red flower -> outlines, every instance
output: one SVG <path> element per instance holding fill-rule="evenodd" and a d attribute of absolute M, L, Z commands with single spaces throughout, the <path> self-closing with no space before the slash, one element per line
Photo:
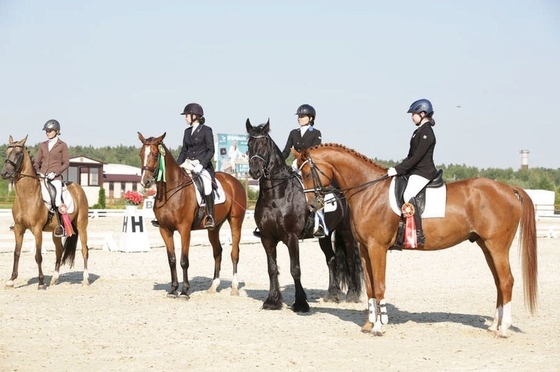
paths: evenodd
<path fill-rule="evenodd" d="M 125 192 L 124 197 L 126 206 L 127 205 L 137 205 L 135 206 L 142 204 L 143 200 L 143 196 L 138 192 L 128 190 L 130 191 Z"/>

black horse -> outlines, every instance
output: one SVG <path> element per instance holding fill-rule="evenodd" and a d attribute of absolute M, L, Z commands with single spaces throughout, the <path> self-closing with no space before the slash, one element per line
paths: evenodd
<path fill-rule="evenodd" d="M 310 212 L 298 172 L 286 165 L 280 150 L 269 135 L 270 122 L 253 127 L 247 118 L 246 127 L 248 133 L 249 165 L 249 173 L 253 179 L 258 179 L 260 190 L 255 209 L 255 222 L 260 231 L 261 240 L 267 255 L 268 270 L 270 281 L 269 295 L 263 305 L 263 309 L 277 310 L 282 308 L 282 297 L 279 287 L 276 245 L 281 241 L 288 247 L 290 259 L 290 269 L 295 285 L 295 300 L 291 310 L 298 312 L 308 312 L 309 308 L 306 295 L 301 283 L 301 272 L 299 258 L 299 239 L 312 238 L 313 216 Z M 359 253 L 359 247 L 352 234 L 350 223 L 350 218 L 345 199 L 336 196 L 337 209 L 331 212 L 325 213 L 325 221 L 330 234 L 319 240 L 320 246 L 325 255 L 329 273 L 329 287 L 324 300 L 339 302 L 341 297 L 341 287 L 347 287 L 346 301 L 358 302 L 362 289 L 363 273 Z M 332 246 L 332 235 L 334 231 L 335 252 Z"/>

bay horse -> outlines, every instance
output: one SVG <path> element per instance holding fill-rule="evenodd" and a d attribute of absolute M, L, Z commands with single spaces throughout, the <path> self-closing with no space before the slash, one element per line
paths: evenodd
<path fill-rule="evenodd" d="M 89 208 L 87 198 L 81 186 L 75 182 L 67 183 L 67 188 L 70 193 L 74 203 L 74 210 L 68 214 L 75 234 L 65 238 L 62 244 L 62 237 L 54 235 L 54 231 L 58 224 L 56 219 L 49 215 L 49 211 L 43 199 L 41 188 L 44 176 L 36 172 L 26 147 L 27 136 L 19 141 L 14 141 L 10 134 L 5 161 L 0 172 L 2 179 L 13 179 L 15 184 L 15 199 L 12 209 L 14 224 L 13 230 L 15 238 L 15 243 L 13 269 L 10 279 L 5 285 L 6 288 L 13 288 L 15 280 L 18 276 L 18 268 L 24 234 L 29 229 L 35 238 L 35 260 L 38 266 L 38 289 L 46 289 L 42 267 L 42 231 L 52 232 L 52 239 L 55 246 L 55 252 L 56 256 L 55 269 L 49 284 L 54 286 L 59 278 L 60 265 L 68 263 L 71 268 L 74 262 L 77 243 L 79 236 L 84 264 L 82 285 L 89 285 L 89 277 L 87 264 L 89 255 L 87 243 L 88 212 Z"/>
<path fill-rule="evenodd" d="M 189 173 L 179 166 L 163 142 L 166 133 L 158 137 L 150 137 L 146 139 L 139 131 L 137 136 L 142 143 L 140 154 L 142 164 L 141 171 L 141 183 L 143 187 L 149 188 L 155 184 L 157 188 L 157 192 L 153 208 L 154 213 L 159 225 L 159 230 L 166 247 L 168 262 L 171 273 L 171 287 L 168 293 L 168 297 L 176 297 L 179 284 L 177 275 L 175 249 L 173 235 L 175 231 L 179 232 L 181 239 L 181 249 L 180 264 L 183 270 L 183 283 L 179 297 L 189 300 L 189 293 L 190 285 L 188 277 L 190 240 L 192 230 L 203 230 L 203 219 L 197 218 L 197 213 L 199 209 L 196 192 L 196 186 Z M 247 198 L 245 189 L 239 180 L 229 174 L 221 172 L 216 172 L 216 178 L 222 186 L 226 202 L 215 205 L 215 228 L 208 231 L 208 237 L 213 249 L 213 254 L 215 263 L 212 283 L 207 292 L 215 292 L 220 284 L 220 273 L 222 258 L 222 248 L 219 237 L 220 230 L 226 219 L 230 226 L 232 238 L 232 247 L 231 258 L 233 265 L 233 276 L 231 288 L 231 295 L 239 295 L 238 286 L 237 269 L 239 258 L 239 245 L 247 204 Z"/>
<path fill-rule="evenodd" d="M 519 226 L 519 242 L 521 250 L 525 304 L 532 314 L 537 308 L 537 257 L 536 224 L 534 205 L 528 194 L 521 188 L 483 178 L 473 178 L 447 184 L 447 197 L 445 207 L 445 217 L 423 219 L 423 227 L 427 244 L 414 249 L 422 251 L 432 251 L 448 248 L 467 240 L 475 242 L 480 246 L 493 276 L 497 292 L 495 316 L 488 330 L 502 337 L 507 337 L 507 332 L 512 322 L 511 302 L 514 279 L 512 275 L 509 259 L 510 248 Z M 309 205 L 314 206 L 323 193 L 323 188 L 334 180 L 338 183 L 347 200 L 351 211 L 353 231 L 359 243 L 365 273 L 369 315 L 361 331 L 382 335 L 382 325 L 388 322 L 385 294 L 386 256 L 388 249 L 395 244 L 400 217 L 390 208 L 389 189 L 391 181 L 387 176 L 387 169 L 355 151 L 338 144 L 323 144 L 300 152 L 297 161 L 306 187 L 314 188 L 317 192 L 308 196 Z"/>
<path fill-rule="evenodd" d="M 259 195 L 255 209 L 255 221 L 260 231 L 261 241 L 266 252 L 270 285 L 269 294 L 263 305 L 263 309 L 277 310 L 282 308 L 282 297 L 279 287 L 277 257 L 277 244 L 281 241 L 287 246 L 290 258 L 290 270 L 295 286 L 295 301 L 291 308 L 296 312 L 309 312 L 306 294 L 301 283 L 301 274 L 299 258 L 299 239 L 312 237 L 312 220 L 307 218 L 310 214 L 305 197 L 302 184 L 297 173 L 287 166 L 278 147 L 269 135 L 270 122 L 253 127 L 247 118 L 246 127 L 249 136 L 248 141 L 249 159 L 249 172 L 252 178 L 259 180 Z M 344 199 L 337 198 L 338 208 L 334 211 L 325 213 L 325 221 L 329 231 L 328 235 L 318 240 L 325 257 L 329 271 L 329 286 L 324 300 L 338 302 L 342 286 L 347 286 L 348 290 L 346 297 L 347 301 L 358 302 L 362 289 L 363 276 L 359 256 L 359 249 L 351 231 L 349 215 Z M 333 251 L 332 242 L 333 230 L 336 251 Z"/>

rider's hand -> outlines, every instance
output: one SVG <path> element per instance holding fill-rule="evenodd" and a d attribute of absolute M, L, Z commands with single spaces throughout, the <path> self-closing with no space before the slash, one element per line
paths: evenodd
<path fill-rule="evenodd" d="M 203 168 L 201 164 L 196 164 L 195 166 L 194 164 L 193 170 L 195 173 L 199 173 L 201 172 Z"/>
<path fill-rule="evenodd" d="M 53 180 L 56 176 L 57 175 L 53 172 L 51 172 L 47 174 L 46 177 L 49 180 Z"/>
<path fill-rule="evenodd" d="M 395 168 L 393 167 L 392 167 L 388 169 L 387 176 L 392 177 L 398 174 L 397 173 L 397 172 Z"/>

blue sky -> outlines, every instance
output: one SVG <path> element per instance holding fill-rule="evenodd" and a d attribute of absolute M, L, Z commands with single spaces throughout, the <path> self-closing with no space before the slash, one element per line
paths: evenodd
<path fill-rule="evenodd" d="M 6 143 L 10 133 L 16 140 L 28 135 L 32 145 L 46 139 L 41 129 L 45 121 L 54 117 L 62 123 L 62 138 L 70 145 L 95 146 L 138 145 L 137 130 L 147 137 L 167 133 L 166 144 L 174 148 L 180 145 L 185 122 L 179 114 L 186 103 L 199 102 L 205 109 L 207 122 L 216 133 L 245 133 L 246 117 L 256 125 L 270 118 L 273 138 L 283 148 L 289 131 L 297 126 L 295 111 L 302 102 L 312 104 L 318 111 L 316 126 L 323 134 L 323 142 L 338 142 L 373 158 L 399 160 L 406 156 L 414 127 L 406 111 L 413 100 L 426 97 L 434 102 L 437 143 L 435 154 L 436 164 L 464 164 L 481 168 L 520 168 L 520 149 L 529 149 L 529 167 L 560 168 L 560 121 L 558 112 L 560 76 L 560 4 L 556 0 L 436 1 L 211 1 L 142 1 L 0 0 L 0 118 Z"/>

